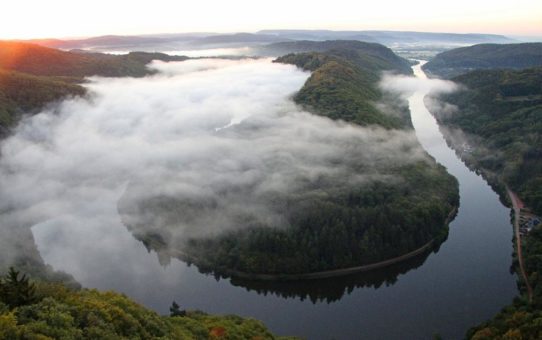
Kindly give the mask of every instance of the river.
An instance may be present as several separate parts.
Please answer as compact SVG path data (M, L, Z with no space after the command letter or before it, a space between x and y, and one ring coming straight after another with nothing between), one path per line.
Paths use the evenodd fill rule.
M468 328L492 316L513 299L517 292L514 275L510 274L513 230L510 221L510 210L500 203L497 195L480 176L469 170L446 144L435 121L422 103L427 90L418 90L409 100L413 124L422 146L460 182L460 205L457 216L450 226L449 237L437 251L417 257L399 265L375 272L318 281L295 283L264 283L225 280L202 274L178 260L158 259L156 253L147 251L118 220L117 225L103 225L92 230L83 226L73 225L68 228L59 228L46 221L32 228L39 249L46 263L72 274L85 287L116 290L163 314L167 314L172 301L177 301L182 308L202 310L211 313L225 314L232 313L261 320L274 332L281 335L294 335L312 339L429 339L438 332L444 339L461 339ZM419 65L414 67L416 76L423 80L425 76ZM116 210L115 203L103 209Z

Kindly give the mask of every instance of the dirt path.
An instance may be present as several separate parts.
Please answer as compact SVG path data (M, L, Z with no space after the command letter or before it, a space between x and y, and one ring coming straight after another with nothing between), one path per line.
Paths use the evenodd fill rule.
M522 253L521 238L521 234L519 230L519 223L521 210L524 206L522 201L518 198L516 194L507 187L506 189L509 196L512 202L514 211L514 227L516 239L517 251L518 256L518 260L520 267L520 271L526 286L527 290L528 298L530 303L532 302L533 294L532 288L529 282L527 274L524 267L524 263Z

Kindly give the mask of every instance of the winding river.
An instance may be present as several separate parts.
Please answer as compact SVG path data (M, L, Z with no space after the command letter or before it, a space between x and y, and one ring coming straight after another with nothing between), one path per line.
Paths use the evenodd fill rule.
M413 123L418 137L424 148L453 175L459 180L461 199L457 217L451 224L448 239L436 250L382 270L339 278L297 283L268 283L220 279L199 273L197 269L177 260L161 259L134 238L119 220L117 226L106 225L94 230L75 225L67 229L60 229L45 221L33 227L34 236L44 260L55 268L69 272L86 287L116 290L165 315L174 299L184 308L222 314L233 313L262 320L274 332L281 335L295 335L311 339L429 339L438 332L444 339L461 339L468 328L492 316L512 300L516 293L515 277L510 273L513 230L510 221L510 210L500 203L498 197L481 177L469 170L446 144L436 122L424 106L423 100L427 90L418 90L409 100ZM422 80L425 76L419 65L414 67L416 77Z

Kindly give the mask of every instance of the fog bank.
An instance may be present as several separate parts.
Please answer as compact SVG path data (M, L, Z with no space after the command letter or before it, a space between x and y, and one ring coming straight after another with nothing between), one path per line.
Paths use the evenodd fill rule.
M289 99L310 75L290 65L275 64L267 60L238 60L201 59L175 63L154 63L150 66L160 71L157 75L139 79L125 78L92 78L89 84L90 98L72 99L21 122L12 136L3 142L0 161L0 183L3 193L0 203L2 228L23 228L45 223L65 231L72 227L103 231L104 226L118 226L120 218L117 209L118 200L124 196L135 203L158 197L170 197L190 205L205 205L204 214L184 216L177 221L163 221L181 237L215 234L231 228L239 228L239 216L249 216L266 225L284 227L280 197L302 189L321 194L320 189L357 185L372 181L401 181L379 171L426 158L413 132L358 127L316 116L300 109ZM104 234L70 241L86 246L114 248ZM4 258L17 252L16 245L5 241L0 244ZM135 204L124 218L144 223L146 217L134 210ZM51 237L68 237L60 233ZM268 204L276 198L276 204Z

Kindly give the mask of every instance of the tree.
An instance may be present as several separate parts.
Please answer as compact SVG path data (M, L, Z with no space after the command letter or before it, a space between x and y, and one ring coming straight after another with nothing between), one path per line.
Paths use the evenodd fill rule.
M0 300L12 309L24 305L33 304L36 300L35 289L35 285L29 281L29 279L26 275L18 276L21 274L11 266L8 272L4 278L0 280Z
M170 315L171 317L178 316L186 316L186 311L184 310L180 310L180 306L175 302L177 301L173 301L171 307L169 308L170 310Z

